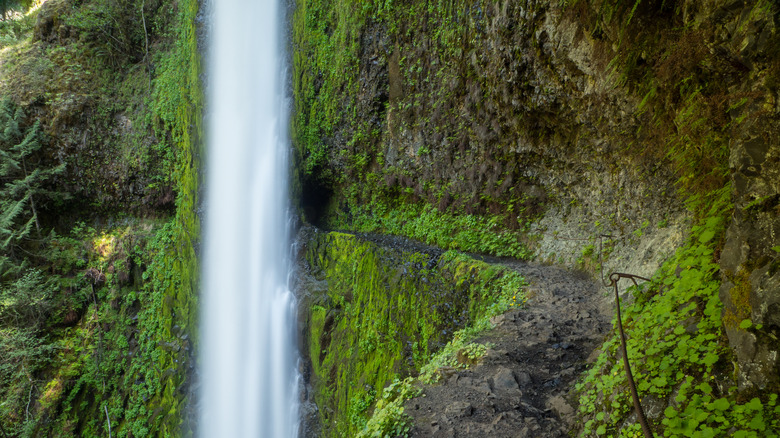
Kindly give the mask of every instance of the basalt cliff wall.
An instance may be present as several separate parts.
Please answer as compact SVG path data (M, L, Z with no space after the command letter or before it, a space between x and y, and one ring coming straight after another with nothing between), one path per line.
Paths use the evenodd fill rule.
M448 249L540 260L599 273L619 271L655 278L648 297L635 292L639 308L654 313L660 294L695 280L699 296L681 296L681 304L699 302L688 325L704 320L724 352L716 363L682 373L715 373L722 381L718 394L745 402L765 391L776 392L778 381L778 301L780 294L780 152L778 145L778 80L780 68L776 4L764 1L663 2L659 1L373 1L357 5L341 0L300 0L296 5L292 29L294 113L293 132L296 163L295 192L305 219L326 228L398 234ZM668 400L684 379L659 392ZM694 280L685 276L687 270L702 273Z

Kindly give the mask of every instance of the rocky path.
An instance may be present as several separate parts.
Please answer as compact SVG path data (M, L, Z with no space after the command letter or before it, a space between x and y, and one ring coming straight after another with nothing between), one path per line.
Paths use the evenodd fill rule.
M585 275L555 267L514 262L510 264L531 283L528 289L530 298L525 308L511 311L494 319L496 327L480 338L478 342L494 344L480 363L467 370L445 370L445 379L438 384L424 387L423 395L406 402L405 410L415 421L411 437L567 437L574 411L566 396L583 370L589 357L595 358L594 350L599 346L610 327L611 308L604 289Z

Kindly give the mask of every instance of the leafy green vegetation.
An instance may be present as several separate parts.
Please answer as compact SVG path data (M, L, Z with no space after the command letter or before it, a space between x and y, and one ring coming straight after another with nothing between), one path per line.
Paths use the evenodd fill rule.
M727 433L737 436L776 436L780 426L780 409L776 408L776 395L765 394L749 400L742 400L730 375L731 353L725 343L721 319L722 305L718 295L720 285L719 268L714 258L715 250L719 247L730 210L730 188L726 187L713 196L706 214L693 229L689 242L654 275L652 283L634 289L635 301L624 309L624 314L628 351L642 403L669 400L670 404L662 417L652 421L655 431L663 431L664 436L722 436ZM588 419L582 431L585 435L624 436L641 436L639 424L624 423L633 409L622 363L619 359L619 335L615 332L603 346L603 352L578 387L580 393L580 413ZM722 386L723 381L732 382L731 386Z
M110 423L112 436L133 437L192 435L187 426L189 365L197 338L196 323L197 258L195 251L200 234L197 214L198 164L202 101L196 23L199 2L192 0L175 3L102 0L72 2L52 1L12 20L0 21L0 44L15 47L0 54L5 79L0 88L15 101L3 100L1 110L4 190L0 194L4 211L13 202L20 206L17 215L4 214L3 239L15 249L10 254L15 270L6 270L0 292L0 427L11 436L107 436ZM62 200L69 195L73 197L54 213L50 200ZM55 177L63 193L50 191ZM146 218L133 217L139 210Z
M503 135L490 138L502 152L475 152L463 145L486 143L485 133L474 125L474 118L483 117L484 106L496 104L507 93L505 81L486 76L483 70L473 65L466 74L453 67L462 61L465 51L478 47L477 35L467 39L464 34L483 32L479 7L465 2L414 2L400 9L387 1L368 1L356 9L343 0L310 0L299 2L293 19L294 71L293 88L296 105L292 126L299 186L293 191L298 194L324 188L334 194L322 217L310 217L328 227L361 230L372 229L407 235L448 248L527 258L526 242L519 241L528 222L544 208L544 196L523 194L515 185L532 185L535 179L523 174L520 159L507 151L512 148ZM371 64L385 67L387 76L375 78L375 93L366 95L367 67L360 62L363 50L372 51ZM405 136L422 129L428 138L409 147L401 156L387 155ZM466 172L469 178L448 176L452 163L481 163L483 170ZM477 88L486 95L466 96L468 88ZM463 232L452 238L443 234L454 229ZM453 86L465 76L468 87ZM439 231L434 221L442 221L446 231ZM428 41L424 54L418 42ZM367 38L374 39L369 48L363 45ZM469 103L464 111L459 108L464 99ZM503 84L501 90L490 87Z
M439 367L447 365L467 366L484 354L486 347L472 342L479 332L491 327L490 318L524 302L524 280L513 270L480 262L456 251L449 251L437 257L417 252L393 252L347 234L329 233L318 236L316 244L306 254L315 276L328 281L327 295L315 298L308 317L309 343L308 349L314 370L317 401L322 413L326 436L381 436L385 433L408 430L402 403L416 392L408 386L412 379L386 387L391 381L425 373L427 382Z
M522 231L513 231L504 229L496 217L483 217L476 215L456 215L440 212L427 204L403 204L395 209L378 202L371 204L359 206L352 210L348 220L343 213L329 223L334 229L344 228L362 232L377 232L410 237L441 248L511 257L528 260L532 255L524 243L526 238Z
M182 280L181 269L190 267L192 254L175 250L172 244L177 236L174 223L132 222L126 226L108 230L97 230L81 225L75 227L70 236L50 235L42 246L42 254L51 264L50 271L31 270L14 282L6 284L0 295L0 329L4 334L0 350L12 352L0 358L0 377L6 401L0 408L6 432L26 436L74 434L92 436L107 433L106 414L110 419L115 436L162 436L180 431L185 400L177 393L186 378L186 370L181 368L190 358L193 328L186 325L196 313L192 303L192 291Z
M752 131L751 124L769 114L777 84L764 87L764 79L777 81L776 49L755 49L759 29L775 21L776 6L764 0L748 3L742 11L691 10L682 4L633 0L561 1L562 12L552 5L544 25L516 9L516 2L429 1L398 5L388 1L366 1L351 14L344 14L345 1L305 0L294 19L296 115L292 126L302 187L325 194L311 217L328 228L393 234L452 249L527 258L534 250L534 238L526 233L550 200L532 192L539 186L533 174L562 172L568 178L582 169L600 169L588 175L615 179L621 187L588 206L590 193L565 203L572 209L590 209L600 215L637 175L673 180L679 203L687 198L694 223L689 241L655 274L653 283L633 291L636 300L627 311L631 354L651 352L638 366L645 377L639 389L653 407L672 405L663 416L654 416L657 429L682 436L775 434L774 402L761 394L737 394L733 386L723 325L765 336L751 320L750 272L721 272L718 265L729 208L729 165L734 166L733 142ZM587 434L638 434L638 425L625 425L631 409L620 366L613 357L618 346L613 336L583 386L582 414L588 416ZM626 207L615 201L616 210L587 223L599 232L626 226L628 242L648 242L649 232L680 225L672 214L650 216L628 210L644 205L629 199ZM591 241L571 254L581 268L592 270L599 264ZM718 294L723 275L736 285L729 293L737 311L723 314ZM563 198L587 186L554 180L547 187ZM713 26L704 11L731 23L728 37ZM773 195L752 201L743 212L752 213ZM369 338L359 345L363 353L374 351L375 343ZM627 104L603 103L617 96ZM739 55L733 51L736 41L742 41ZM604 253L612 251L617 242L611 240Z
M23 109L16 107L8 98L0 101L0 178L3 182L3 186L0 190L0 250L9 257L0 256L0 275L9 270L8 260L14 258L15 248L18 248L22 240L30 237L34 225L37 237L41 238L41 225L38 211L46 205L46 201L61 200L68 195L47 189L45 185L54 176L64 171L64 165L48 168L42 166L37 156L42 144L41 140L42 134L39 121L35 121L31 126L25 127Z
M413 379L407 378L402 381L397 379L385 388L382 395L382 399L377 402L374 413L365 426L355 437L359 438L390 437L407 436L411 429L411 419L404 412L403 403L407 400L420 395L421 391L417 388L413 386Z
M14 14L21 14L25 10L30 7L34 0L0 0L0 20L5 21L9 18Z
M51 363L51 358L57 351L56 346L49 343L43 331L46 326L47 316L52 312L55 303L52 299L56 290L56 282L46 277L38 270L31 269L14 281L4 285L0 291L0 359L0 396L4 400L0 407L0 418L21 423L25 415L24 406L30 402L38 380L38 373Z

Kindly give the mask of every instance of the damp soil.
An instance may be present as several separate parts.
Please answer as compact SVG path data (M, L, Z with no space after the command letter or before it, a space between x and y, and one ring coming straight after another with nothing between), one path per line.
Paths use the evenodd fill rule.
M493 319L495 327L476 341L492 344L484 358L468 369L453 368L440 370L443 377L437 384L423 386L423 395L406 402L405 411L414 421L411 437L494 437L498 438L549 437L568 437L574 421L573 386L588 364L597 357L599 348L610 328L612 309L606 290L587 275L558 267L504 260L486 260L502 263L516 269L529 281L528 293L530 298L523 308L510 311Z

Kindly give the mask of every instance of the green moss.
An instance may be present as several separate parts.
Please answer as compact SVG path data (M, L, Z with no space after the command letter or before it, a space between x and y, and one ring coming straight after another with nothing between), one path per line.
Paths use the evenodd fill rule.
M483 2L449 1L413 2L400 8L385 0L371 0L356 7L343 0L308 0L298 3L293 20L293 89L296 104L292 126L297 182L295 195L321 186L334 193L330 211L323 212L330 227L352 230L381 229L459 250L528 257L523 227L544 208L544 201L520 192L515 185L534 181L522 172L523 164L511 150L511 135L498 135L495 143L480 137L472 121L485 118L484 107L494 108L516 90L507 91L505 77L491 77L483 68L462 62L473 51L478 51L485 23L482 10L494 7ZM487 164L489 177L456 180L450 171L453 162L463 162L465 166ZM410 147L408 151L395 151L404 137L424 131L425 141ZM495 150L476 151L471 145L490 143ZM378 65L381 77L366 79L375 69L366 65L367 57L371 66ZM377 84L376 92L367 91L367 83ZM444 231L437 229L438 224L447 226ZM465 85L453 86L464 79ZM424 51L419 42L426 41Z
M56 353L36 375L35 385L30 393L37 406L24 421L6 423L5 429L28 435L72 436L77 435L101 435L106 432L105 409L109 410L114 429L118 434L134 413L124 408L132 399L132 390L137 388L137 382L128 382L126 372L141 367L151 367L147 356L141 354L137 344L139 330L147 330L149 322L144 319L149 313L137 310L151 301L145 284L139 282L132 286L128 285L131 275L131 264L145 265L152 260L141 249L154 234L155 223L139 221L124 227L100 230L78 226L74 228L74 237L51 235L45 255L56 261L52 266L52 278L59 284L59 294L54 298L59 309L49 316L48 336L42 337ZM154 342L172 342L168 339L159 338ZM187 357L179 355L178 359L182 361Z
M359 37L366 20L366 13L371 7L370 2L359 8L348 0L304 0L297 3L293 18L293 43L296 48L293 54L294 69L298 72L293 79L293 88L296 110L293 122L292 136L298 144L303 171L309 173L325 164L329 150L322 138L333 134L335 126L346 119L351 123L354 119L354 113L340 111L345 107L354 107L357 88Z
M366 205L354 206L349 214L339 213L328 224L331 228L342 229L349 229L361 232L378 232L395 235L407 236L441 248L526 259L532 255L525 243L527 239L523 230L513 231L502 228L498 217L484 217L477 215L460 215L443 213L427 204L403 204L394 207L378 201Z
M728 381L728 368L733 360L722 331L721 315L723 306L718 296L720 285L719 267L714 259L715 250L719 247L730 212L730 187L714 194L703 218L693 227L689 242L654 275L652 282L634 290L636 301L625 308L623 324L626 329L628 351L640 398L670 399L671 405L661 418L652 423L655 430L663 430L667 436L719 436L735 430L742 436L769 436L778 432L780 424L780 413L774 407L774 397L766 395L748 402L737 398L735 382ZM577 387L580 392L580 414L587 419L581 432L587 436L598 430L607 436L634 436L638 425L620 428L633 409L622 364L619 359L619 335L614 331L602 348L604 352Z
M323 333L327 309L321 306L315 305L309 309L309 326L308 324L309 334L308 338L309 344L309 356L311 359L316 374L321 376L322 372L320 365L321 361L320 356L322 352L321 344L321 340Z
M415 256L402 267L395 268L382 264L382 254L374 245L360 241L351 235L332 233L327 236L326 251L320 267L329 283L328 295L329 301L328 322L323 321L328 330L321 333L318 340L312 336L314 346L327 335L328 342L315 347L322 351L311 354L321 363L315 362L315 368L322 383L333 394L330 399L319 398L318 402L323 413L334 412L323 419L333 436L349 436L355 433L359 422L346 420L353 396L366 388L370 388L378 394L397 374L409 374L410 366L405 361L404 338L419 340L425 353L434 339L429 339L437 330L437 320L447 316L447 312L434 312L431 322L423 312L432 308L431 295L427 294L429 288L420 283L423 274L411 274L415 266L420 264L420 255ZM312 335L322 330L318 323L325 310L315 308L311 318ZM408 278L402 271L409 270Z
M723 317L723 321L726 326L730 328L736 328L742 321L750 318L752 314L752 308L750 301L751 283L749 277L750 273L744 270L740 269L733 280L735 285L728 293L734 310L728 309Z
M306 256L316 275L328 282L327 296L316 299L319 304L308 308L307 325L310 332L308 350L312 361L315 377L316 399L321 412L326 436L353 436L365 426L372 410L364 406L368 397L383 400L385 388L393 379L416 375L424 364L462 328L474 324L482 329L489 327L488 318L524 301L522 277L505 268L492 266L452 251L439 256L416 252L385 249L351 235L342 233L320 234L310 245Z
M53 232L28 249L34 260L58 286L54 310L48 315L46 332L35 333L52 354L32 368L33 388L17 386L32 398L28 419L25 410L27 400L1 405L3 426L8 433L23 436L106 436L109 416L113 437L191 436L184 419L188 412L189 362L197 340L197 302L198 264L195 250L199 240L198 199L198 158L202 129L199 52L197 46L195 20L199 4L197 0L188 0L156 9L154 16L145 16L157 37L150 53L159 69L156 77L143 65L116 63L117 55L95 56L96 45L89 43L47 47L42 43L19 42L22 56L7 61L11 74L21 74L43 59L44 65L36 70L35 78L54 78L45 99L51 114L50 134L61 135L67 144L69 131L81 121L72 119L76 104L88 102L91 123L82 130L98 138L77 140L90 150L74 158L87 178L81 182L101 193L93 205L99 212L116 202L101 203L110 191L121 197L117 181L103 178L106 167L102 155L111 152L111 164L119 160L124 167L116 171L124 176L147 173L140 180L151 184L146 193L170 185L176 197L174 215L164 209L156 214L159 219L134 219L125 212L112 211L111 226L89 227L79 221L67 237ZM72 13L73 24L86 32L102 17L83 15L88 1L73 9L59 8L59 3L49 2L56 7L53 17L59 20ZM10 85L18 100L37 99L43 84L24 81ZM123 135L107 133L117 117L125 117L129 131ZM6 416L6 411L23 414Z

